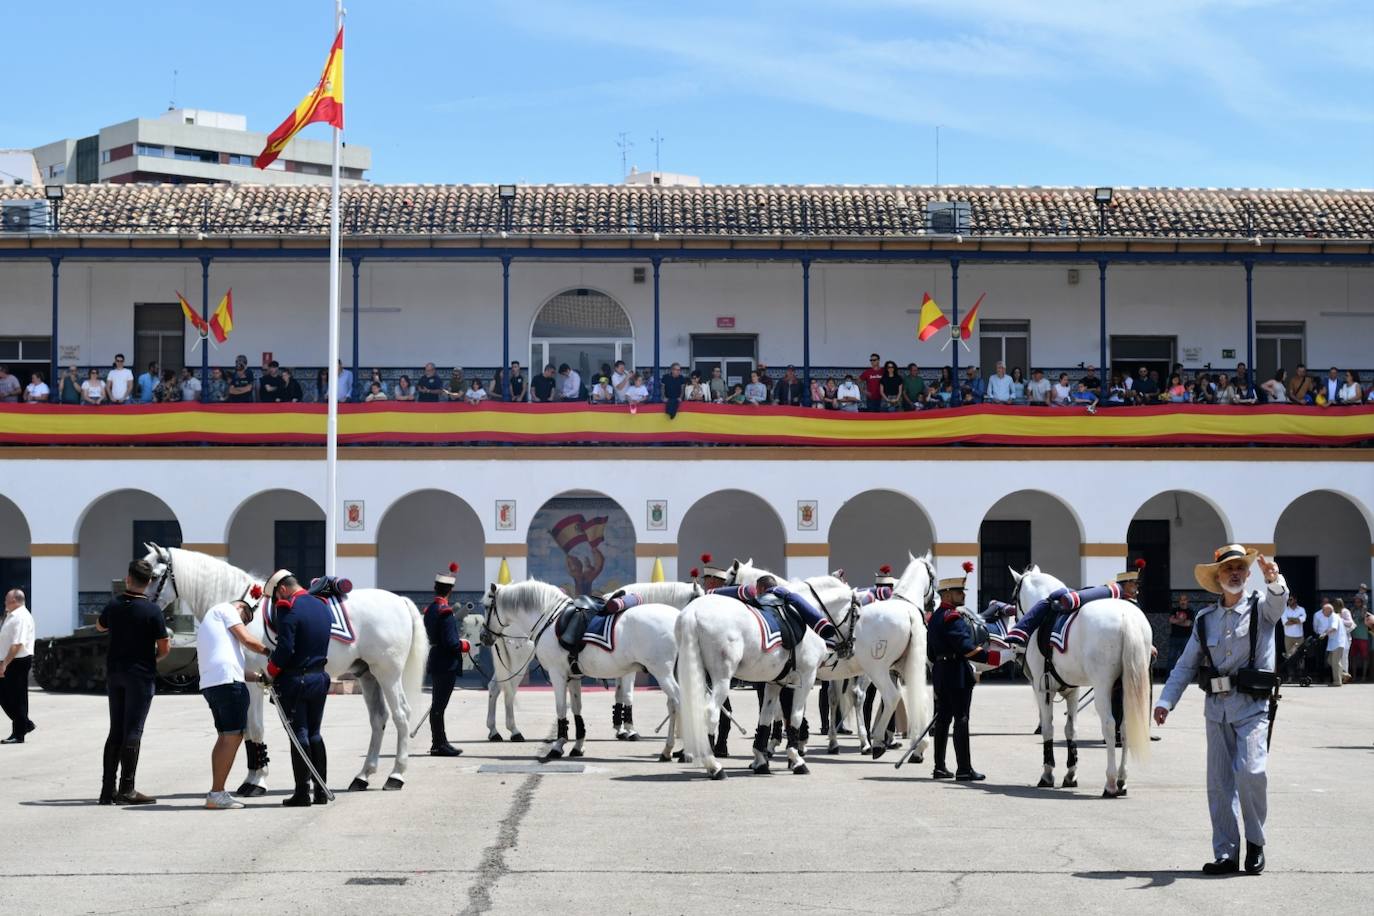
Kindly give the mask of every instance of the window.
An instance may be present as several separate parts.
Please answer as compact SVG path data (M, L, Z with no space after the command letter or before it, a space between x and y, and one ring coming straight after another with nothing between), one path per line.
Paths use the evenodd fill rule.
M146 371L149 361L157 361L161 370L172 370L179 373L185 364L185 323L184 314L179 304L145 303L136 303L134 307L135 340L134 345L134 362L129 366L136 375Z
M984 379L993 376L997 361L1004 362L1009 376L1016 367L1023 369L1023 376L1028 378L1031 370L1029 363L1029 321L988 320L980 322L979 330L980 344L980 365Z
M255 158L249 155L237 154L228 154L228 165L251 167Z
M1271 379L1280 367L1292 373L1296 366L1305 362L1305 324L1301 322L1256 322L1255 381L1260 382Z
M726 385L749 384L749 374L756 366L757 340L755 335L695 335L691 336L691 354L690 369L701 372L703 380L710 380L712 369L719 368Z
M112 161L112 150L107 149L100 151L100 160L101 164L107 164Z
M50 165L48 169L48 178L58 178L64 176L66 171L66 167L64 163Z
M41 371L46 382L51 358L51 341L49 337L0 337L0 361L8 365L20 379L22 384L28 384L28 372Z
M210 164L218 164L218 156L216 152L180 147L173 147L173 158L184 161L192 161Z
M598 291L584 288L564 291L546 302L537 315L531 330L531 374L537 374L546 363L557 366L566 363L577 371L590 389L592 374L622 359L630 369L634 369L633 332L628 316L616 300Z
M166 150L163 146L141 143L135 144L135 155L140 156L162 158L166 156Z
M274 527L274 566L278 569L286 569L292 571L300 582L307 587L313 579L324 575L324 557L325 521L276 521Z
M1159 373L1161 384L1166 382L1176 360L1176 337L1123 336L1111 336L1110 341L1111 372L1134 378L1141 366Z

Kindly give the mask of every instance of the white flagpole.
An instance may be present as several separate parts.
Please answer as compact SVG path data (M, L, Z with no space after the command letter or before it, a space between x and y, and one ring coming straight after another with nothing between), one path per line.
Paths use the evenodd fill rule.
M329 293L329 331L327 432L325 575L337 574L336 566L338 518L337 469L337 440L339 381L339 311L340 231L339 222L341 131L338 127L331 127L333 140L330 216ZM343 25L343 11L342 0L335 0L335 36Z

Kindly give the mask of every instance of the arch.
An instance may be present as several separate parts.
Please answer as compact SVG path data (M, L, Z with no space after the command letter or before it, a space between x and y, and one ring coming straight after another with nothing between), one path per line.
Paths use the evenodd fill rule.
M1198 588L1193 572L1195 564L1209 557L1218 546L1233 540L1231 523L1213 499L1194 490L1166 490L1149 498L1134 513L1126 531L1129 561L1145 558L1146 566L1140 588L1140 604L1153 611L1172 607L1174 591L1196 592Z
M876 489L862 492L848 499L835 514L828 535L830 568L845 568L848 580L856 586L870 584L877 567L889 564L898 576L908 561L908 553L919 556L934 546L935 534L930 517L917 502L905 494L892 490Z
M527 573L529 577L557 584L570 594L601 594L636 580L636 533L629 515L619 503L602 492L571 489L548 499L532 517L527 533Z
M700 554L710 553L717 562L727 564L736 557L743 559L753 558L755 564L786 576L787 567L785 554L786 536L783 522L773 507L759 496L742 490L728 489L714 492L697 500L684 515L678 534L678 568L682 574L699 563Z
M1041 490L1025 489L1005 495L988 509L979 527L980 560L976 571L979 577L978 601L983 604L988 599L1010 600L1013 584L1008 567L1019 568L1029 561L1067 583L1076 583L1081 575L1081 548L1083 528L1081 521L1071 506L1059 497Z
M1304 494L1291 501L1280 515L1274 533L1275 553L1284 559L1282 566L1291 589L1305 607L1314 609L1321 594L1347 597L1357 589L1358 585L1369 581L1370 563L1371 525L1358 502L1345 494L1330 489L1319 489Z
M611 365L622 359L632 371L635 365L634 349L635 341L634 329L628 312L617 299L598 289L583 287L566 289L548 298L535 313L530 326L530 375L537 375L546 363L558 367L565 363L579 372L584 385L590 388L594 371L598 372L603 364Z
M454 592L457 601L464 592L480 594L484 586L484 532L478 515L468 503L453 493L437 489L421 489L409 493L393 502L385 511L377 528L377 583L379 587L415 597L416 601L430 592L436 574L446 569L451 561L460 565ZM471 595L462 600L475 600Z
M295 490L275 489L257 493L244 500L231 514L226 533L229 563L265 576L280 566L287 567L304 581L324 573L324 511L315 500Z
M31 549L31 532L26 518L19 506L9 499L0 494L0 594L16 587L22 590L32 602L32 582L30 553Z
M174 512L160 497L141 489L123 489L106 493L96 499L81 513L77 529L77 588L81 615L86 615L99 610L110 597L113 581L125 577L130 560L144 555L143 541L150 540L165 546L179 546L182 540L180 523Z

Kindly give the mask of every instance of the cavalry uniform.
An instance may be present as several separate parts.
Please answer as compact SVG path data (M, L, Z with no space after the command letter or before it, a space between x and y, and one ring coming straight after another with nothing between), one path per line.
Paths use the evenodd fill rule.
M1169 677L1156 706L1156 722L1174 708L1188 684L1196 678L1207 695L1204 705L1207 751L1207 789L1215 861L1203 867L1204 873L1219 874L1238 872L1239 834L1237 816L1243 821L1247 848L1245 870L1254 874L1264 870L1265 822L1267 811L1267 724L1274 713L1275 628L1286 608L1288 588L1283 577L1266 560L1261 567L1272 573L1264 588L1244 593L1228 608L1220 600L1197 612L1193 633ZM1238 545L1228 545L1216 551L1214 563L1195 566L1195 578L1209 592L1220 593L1221 566L1236 560L1244 562L1247 570L1259 554Z
M450 564L449 571L435 576L435 597L423 612L424 625L430 646L428 664L432 695L429 717L431 736L431 755L454 757L461 755L463 751L452 746L447 739L445 715L457 678L462 673L462 658L471 646L461 638L456 616L448 598L456 581L457 563Z
M1114 582L1104 586L1075 590L1064 588L1057 589L1031 607L1008 632L1007 643L1024 648L1028 645L1030 637L1047 617L1053 619L1055 615L1074 610L1091 601L1107 598L1121 598L1123 594L1122 586Z
M320 732L330 681L325 669L330 639L331 614L324 600L298 587L293 593L275 604L276 646L268 659L267 674L275 684L281 707L301 747L309 753L310 760L321 780L327 779L326 749ZM291 757L296 792L282 803L287 806L309 806L312 802L310 790L311 776L305 761L293 744ZM265 591L271 597L281 581L295 576L280 569L268 582ZM322 783L315 786L313 803L322 804L328 800Z
M1121 598L1139 606L1138 592L1140 575L1146 565L1144 559L1137 559L1134 568L1117 574L1112 582L1121 590ZM1111 708L1115 726L1115 745L1122 748L1122 725L1124 717L1124 689L1122 680L1118 678L1113 685L1111 695ZM1151 735L1151 740L1158 740L1158 736Z
M932 680L935 696L935 717L932 727L934 754L933 778L939 779L954 778L959 781L980 781L986 777L972 768L969 732L969 717L972 693L976 682L970 661L996 666L1001 662L1000 653L978 645L971 625L956 602L963 597L965 577L961 577L941 579L937 584L942 602L932 615L927 636L927 652L933 667ZM945 766L946 750L951 724L953 730L957 769L953 774Z
M826 642L827 647L833 649L840 638L838 630L826 615L816 608L800 594L780 585L760 589L756 586L727 586L710 590L709 594L721 595L734 598L746 604L757 605L766 601L765 596L772 596L797 612L809 627Z

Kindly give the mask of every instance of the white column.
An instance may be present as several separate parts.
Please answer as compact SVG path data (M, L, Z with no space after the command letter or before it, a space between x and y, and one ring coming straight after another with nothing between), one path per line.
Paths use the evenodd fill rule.
M377 560L375 556L369 557L339 556L336 560L333 574L349 579L355 588L372 588L377 587Z
M794 580L827 575L830 571L828 565L829 556L813 557L806 557L788 556L786 560L786 574L789 579Z
M1086 588L1110 583L1118 573L1125 571L1126 567L1125 557L1110 557L1088 556L1082 558L1082 571L1081 582L1067 585L1071 588Z
M31 593L28 597L28 605L33 613L37 637L69 635L76 626L78 593L77 558L68 556L39 556L31 558Z

